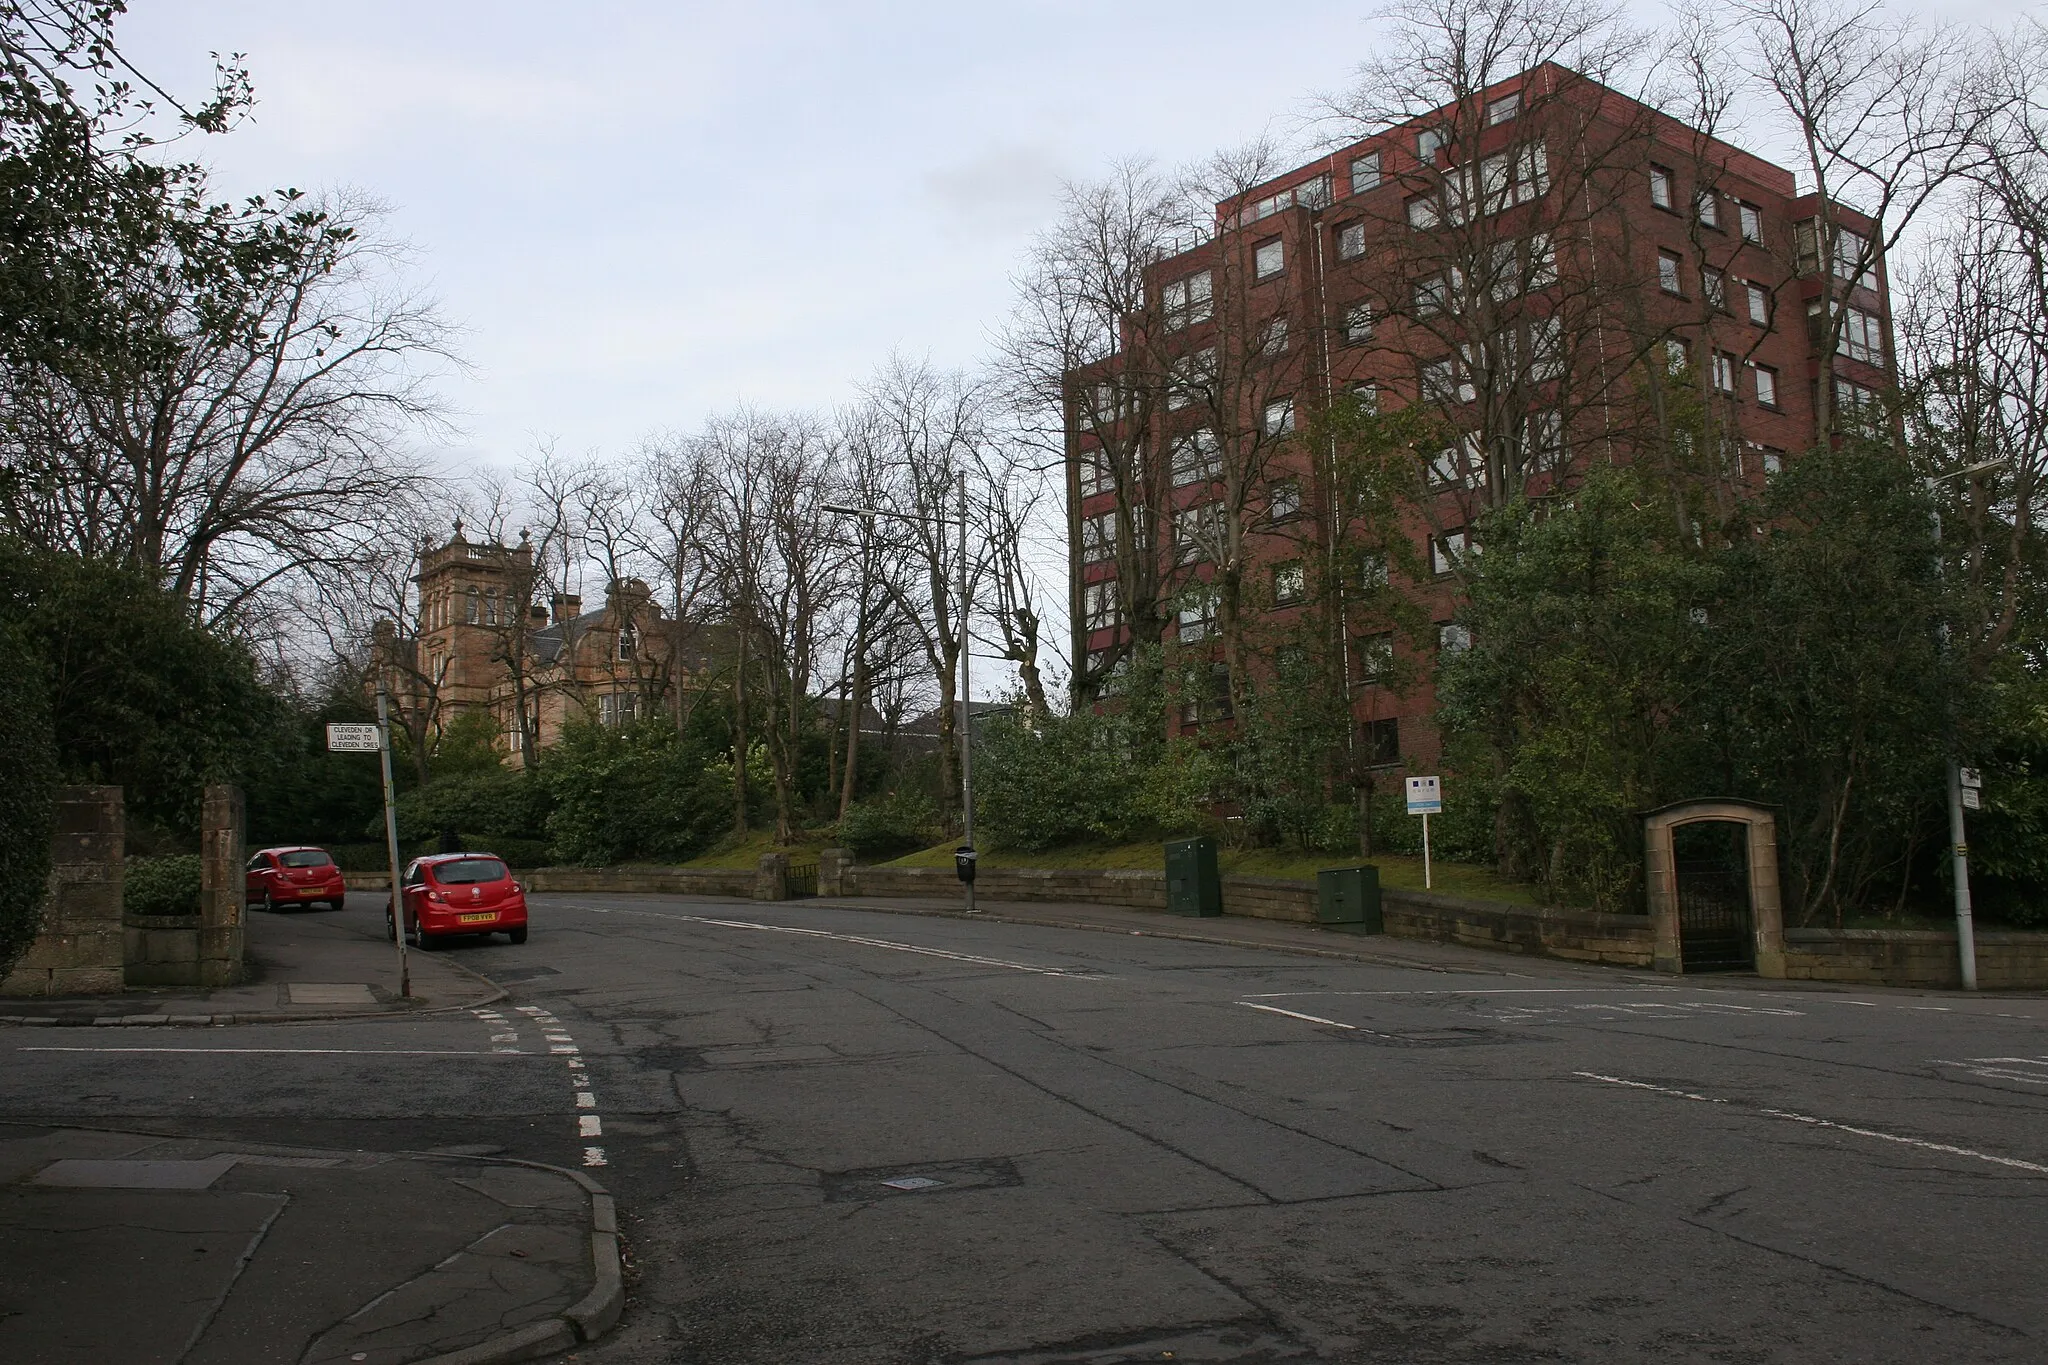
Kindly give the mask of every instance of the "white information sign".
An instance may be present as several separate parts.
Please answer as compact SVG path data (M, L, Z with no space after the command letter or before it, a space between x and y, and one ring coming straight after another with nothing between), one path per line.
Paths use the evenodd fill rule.
M1412 815L1421 814L1437 814L1442 812L1440 777L1436 776L1422 776L1406 778L1407 811Z
M379 737L379 727L374 724L330 724L326 726L328 750L332 752L380 752L382 747Z
M1959 768L1959 780L1962 787L1968 789L1977 789L1983 786L1981 772L1973 768Z
M1963 787L1960 792L1961 802L1964 809L1973 811L1982 809L1980 788L1974 787Z

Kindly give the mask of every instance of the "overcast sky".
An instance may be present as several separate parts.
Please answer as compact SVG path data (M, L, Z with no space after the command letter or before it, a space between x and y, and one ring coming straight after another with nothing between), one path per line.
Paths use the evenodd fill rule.
M1291 131L1311 92L1341 87L1373 38L1367 3L1062 0L739 3L524 0L132 0L123 43L141 68L183 92L205 88L209 50L246 52L259 100L252 123L203 145L224 190L355 185L390 203L395 231L417 247L419 273L466 331L462 347L475 372L445 385L467 435L451 455L510 462L550 435L568 452L624 452L649 430L689 426L733 402L833 406L893 347L949 365L974 364L1009 304L1009 277L1032 233L1051 218L1061 178L1095 176L1120 156L1179 162L1268 130ZM1986 17L2020 12L2023 6L1995 0L1973 7Z

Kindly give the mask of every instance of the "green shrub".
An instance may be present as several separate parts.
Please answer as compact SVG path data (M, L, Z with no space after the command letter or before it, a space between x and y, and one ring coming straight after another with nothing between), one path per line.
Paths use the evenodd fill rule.
M871 860L900 854L929 845L939 835L939 814L931 799L916 789L900 789L866 801L854 803L837 825L837 840L862 858Z
M444 776L399 797L395 809L401 843L437 842L443 830L458 830L466 839L502 842L509 840L546 841L553 800L548 787L532 773L513 769L491 769ZM365 834L376 838L384 834L381 812L365 827Z
M19 634L0 623L0 753L7 754L7 781L0 785L0 976L4 974L39 933L44 895L51 863L51 838L57 766L45 671Z
M130 857L126 860L123 887L123 908L125 913L140 915L199 915L202 886L202 858L198 855L177 855L157 858Z
M550 752L539 776L554 804L546 826L556 856L565 863L595 866L630 861L682 861L704 850L732 826L732 770L692 738L679 735L665 717L658 716L615 730L579 720L567 727L562 742ZM749 759L750 784L755 766Z

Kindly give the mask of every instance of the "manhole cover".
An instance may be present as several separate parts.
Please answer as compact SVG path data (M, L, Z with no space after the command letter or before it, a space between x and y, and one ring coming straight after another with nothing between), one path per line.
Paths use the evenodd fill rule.
M941 1191L948 1196L975 1190L1018 1185L1021 1179L1013 1163L1007 1158L930 1163L915 1173L903 1173L901 1166L882 1167L822 1173L820 1177L827 1202L856 1202L892 1198L897 1194Z

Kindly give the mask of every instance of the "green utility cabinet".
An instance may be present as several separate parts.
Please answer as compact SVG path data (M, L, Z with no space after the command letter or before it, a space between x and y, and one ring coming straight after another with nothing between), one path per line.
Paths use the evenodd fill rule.
M1215 840L1207 836L1166 842L1165 853L1168 910L1175 914L1202 917L1213 917L1222 915L1220 878Z
M1379 934L1384 932L1378 870L1375 865L1323 870L1317 876L1317 922L1319 926L1360 934Z

